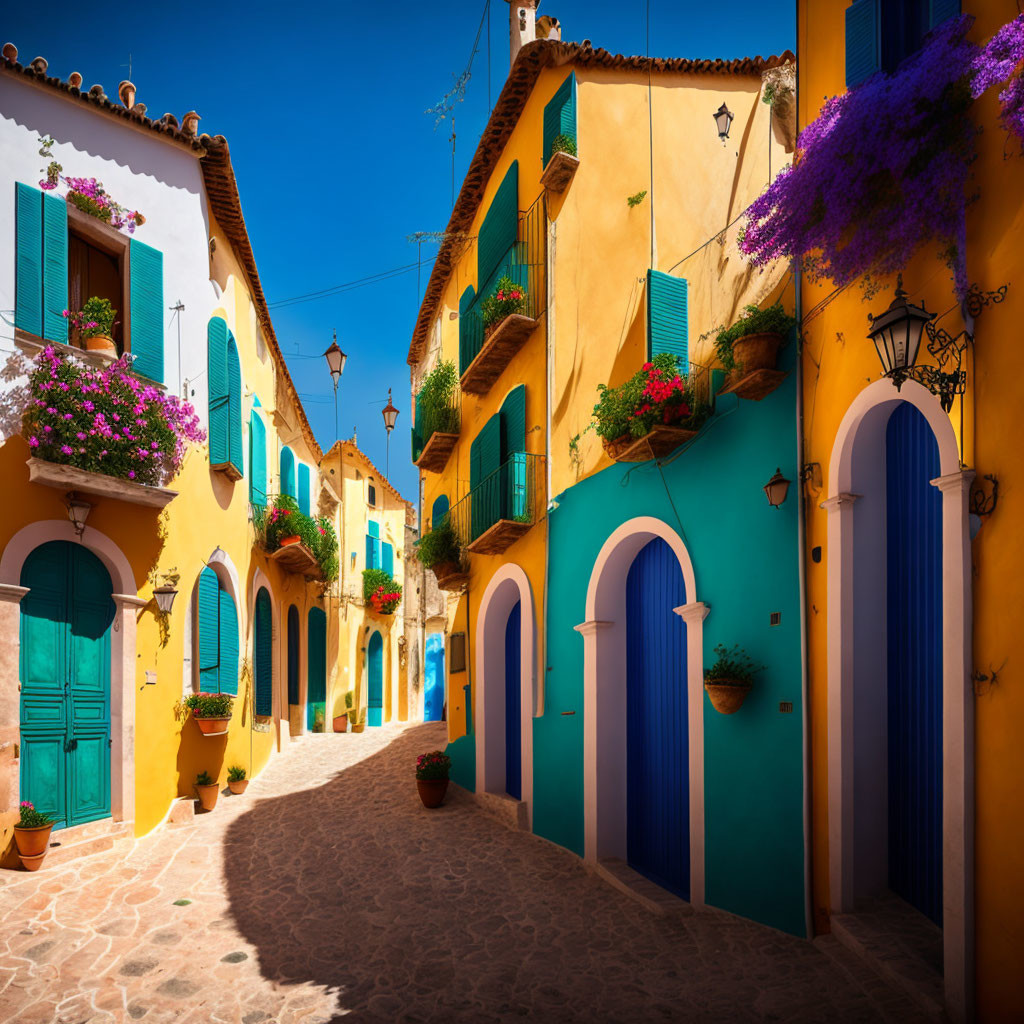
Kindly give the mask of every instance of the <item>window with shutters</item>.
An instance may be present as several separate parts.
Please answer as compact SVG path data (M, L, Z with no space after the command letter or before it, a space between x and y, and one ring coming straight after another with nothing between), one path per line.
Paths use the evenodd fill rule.
M296 470L296 462L294 454L289 447L283 446L280 453L280 493L291 496L297 500L298 496Z
M377 522L370 520L367 525L366 544L366 569L382 569L382 547L380 537L380 528Z
M311 478L310 467L304 463L299 463L297 476L298 482L298 492L297 499L300 511L307 516L310 515L311 493Z
M213 568L207 565L200 573L197 588L196 610L198 661L197 685L200 692L237 695L239 674L239 626L236 604L224 581Z
M566 152L575 157L577 148L576 85L575 71L568 75L544 109L543 116L543 135L542 166L546 166L556 151Z
M670 353L676 356L678 365L684 368L688 366L688 280L653 270L649 270L647 284L647 359L662 353Z
M376 488L372 479L369 479L367 487L367 501L369 506L376 507L377 502L376 499Z
M235 480L242 479L244 467L242 433L242 388L240 362L236 342L224 319L220 317L212 317L208 323L209 446L211 468Z

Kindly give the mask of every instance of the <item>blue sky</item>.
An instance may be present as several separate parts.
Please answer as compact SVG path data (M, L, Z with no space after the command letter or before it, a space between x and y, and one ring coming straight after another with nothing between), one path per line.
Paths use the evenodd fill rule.
M228 138L245 215L275 327L317 437L325 449L334 439L334 408L327 366L320 357L335 330L349 359L340 387L340 434L348 437L356 426L359 444L382 470L386 459L382 410L390 386L401 414L391 442L390 477L408 499L416 498L416 472L409 458L409 378L405 359L418 306L416 267L374 284L280 307L272 304L417 263L417 248L406 240L415 231L443 231L450 215L452 170L449 121L437 128L425 111L440 100L467 65L486 7L485 0L450 3L285 4L222 2L123 5L92 27L83 24L80 4L10 4L2 23L3 41L15 42L24 63L41 54L62 79L75 69L114 96L131 54L133 80L150 114L200 112L200 130ZM695 0L650 0L651 51L655 56L724 58L781 52L795 44L795 4L790 0L730 0L728 7ZM490 0L489 27L484 25L465 98L455 109L457 189L488 117L488 98L496 101L508 69L508 7L505 0ZM545 0L539 12L559 17L565 38L628 54L645 53L645 4L581 0ZM424 246L420 287L425 287L435 246Z

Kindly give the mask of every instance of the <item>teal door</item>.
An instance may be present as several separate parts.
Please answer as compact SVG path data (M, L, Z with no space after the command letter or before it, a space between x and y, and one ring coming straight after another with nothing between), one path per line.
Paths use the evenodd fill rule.
M326 694L327 622L325 612L317 607L309 610L307 629L307 727L312 731L318 709L325 724Z
M30 589L21 602L20 667L21 797L53 817L57 829L107 817L110 813L110 630L114 615L111 579L99 559L81 545L61 541L44 544L29 555L22 569L21 585Z
M372 726L382 726L383 710L383 647L382 638L380 632L374 632L370 639L367 650L368 692L367 725Z

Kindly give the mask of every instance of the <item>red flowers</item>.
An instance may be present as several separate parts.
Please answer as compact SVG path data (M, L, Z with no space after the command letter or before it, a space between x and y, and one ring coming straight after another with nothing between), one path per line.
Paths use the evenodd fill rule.
M388 591L385 586L382 584L377 586L370 596L370 601L375 611L381 614L389 614L393 612L401 598L401 592Z

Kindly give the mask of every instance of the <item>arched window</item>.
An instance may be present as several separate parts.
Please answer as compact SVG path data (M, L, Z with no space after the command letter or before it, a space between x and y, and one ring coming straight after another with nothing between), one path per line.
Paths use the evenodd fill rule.
M273 667L272 644L272 604L268 591L262 586L257 593L255 605L253 661L254 667L254 711L256 715L268 717L273 714Z
M234 601L215 571L206 566L199 574L197 605L199 672L199 688L201 692L237 695L239 668L239 633L237 612Z
M298 495L296 483L296 472L295 457L291 449L286 446L281 449L280 458L280 493L285 494L297 499Z
M448 497L445 495L440 495L433 503L431 515L431 529L437 529L446 515L448 514L450 506Z
M209 436L210 464L213 469L220 471L236 481L243 476L241 400L242 395L240 362L236 342L222 317L212 317L208 325Z

